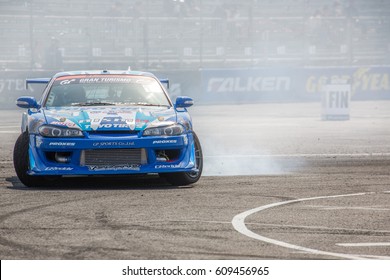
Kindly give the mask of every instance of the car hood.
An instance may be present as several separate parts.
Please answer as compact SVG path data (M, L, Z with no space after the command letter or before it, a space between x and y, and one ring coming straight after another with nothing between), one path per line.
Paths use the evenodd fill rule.
M177 121L176 111L172 108L160 107L148 107L144 106L130 107L118 107L106 106L104 107L76 107L48 108L43 110L47 124L69 127L70 128L79 128L84 131L108 131L131 130L139 131L144 129L148 126L170 124Z

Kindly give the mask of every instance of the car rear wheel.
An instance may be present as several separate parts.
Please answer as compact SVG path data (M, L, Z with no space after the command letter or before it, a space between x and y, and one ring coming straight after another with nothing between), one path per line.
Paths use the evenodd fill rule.
M46 186L50 182L52 182L59 177L57 176L50 176L50 181L48 176L34 176L28 175L29 165L29 153L28 155L29 147L29 137L28 132L23 132L18 138L15 144L13 153L13 157L14 167L18 178L25 186L29 187L33 187Z
M167 180L170 184L178 186L179 185L186 185L193 184L197 182L201 176L203 167L203 157L201 145L199 140L196 134L193 132L194 143L195 149L196 169L198 170L194 171L186 172L168 173L165 173L159 174Z

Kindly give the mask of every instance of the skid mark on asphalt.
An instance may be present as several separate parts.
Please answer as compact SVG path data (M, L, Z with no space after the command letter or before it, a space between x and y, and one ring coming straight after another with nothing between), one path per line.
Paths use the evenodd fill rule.
M235 216L232 220L232 224L235 229L242 234L254 239L293 250L297 250L306 253L329 256L338 258L347 259L390 259L390 257L382 256L369 256L339 253L320 250L310 248L293 244L270 238L263 236L253 232L246 227L245 220L248 216L261 211L275 207L300 202L318 200L323 199L348 197L361 196L375 194L375 192L366 192L362 193L346 194L341 195L323 196L297 199L279 202L266 205L252 209L241 213ZM380 193L388 193L387 191Z
M20 209L15 211L0 215L0 224L3 224L6 220L11 218L11 217L19 215L33 212L54 206L58 207L57 206L65 204L90 200L103 198L108 197L105 195L97 195L99 196L87 197L85 198L71 199L64 201L50 203L38 205ZM8 238L0 236L0 245L1 245L22 251L27 251L44 254L47 256L55 256L50 250L44 247L39 247L33 244L27 244L16 241L11 240Z

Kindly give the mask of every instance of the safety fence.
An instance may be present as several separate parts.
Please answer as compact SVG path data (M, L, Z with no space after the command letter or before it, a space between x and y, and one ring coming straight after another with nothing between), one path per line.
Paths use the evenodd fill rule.
M390 33L390 16L361 16L357 17L337 16L280 16L276 17L242 14L232 18L210 17L199 16L195 17L125 17L92 16L80 15L65 16L56 14L39 14L35 12L30 15L0 15L0 69L38 70L61 69L126 68L130 65L134 68L157 70L161 69L190 70L202 68L225 68L275 66L294 66L385 65L390 64Z

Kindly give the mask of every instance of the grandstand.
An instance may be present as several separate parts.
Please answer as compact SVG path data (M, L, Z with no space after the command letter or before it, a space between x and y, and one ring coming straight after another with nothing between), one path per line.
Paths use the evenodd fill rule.
M390 0L276 0L272 1L260 0L225 1L207 0L114 0L76 0L60 1L38 0L0 0L0 70L45 70L98 68L127 69L128 65L147 70L169 69L174 70L192 70L202 68L281 66L317 66L390 65Z

